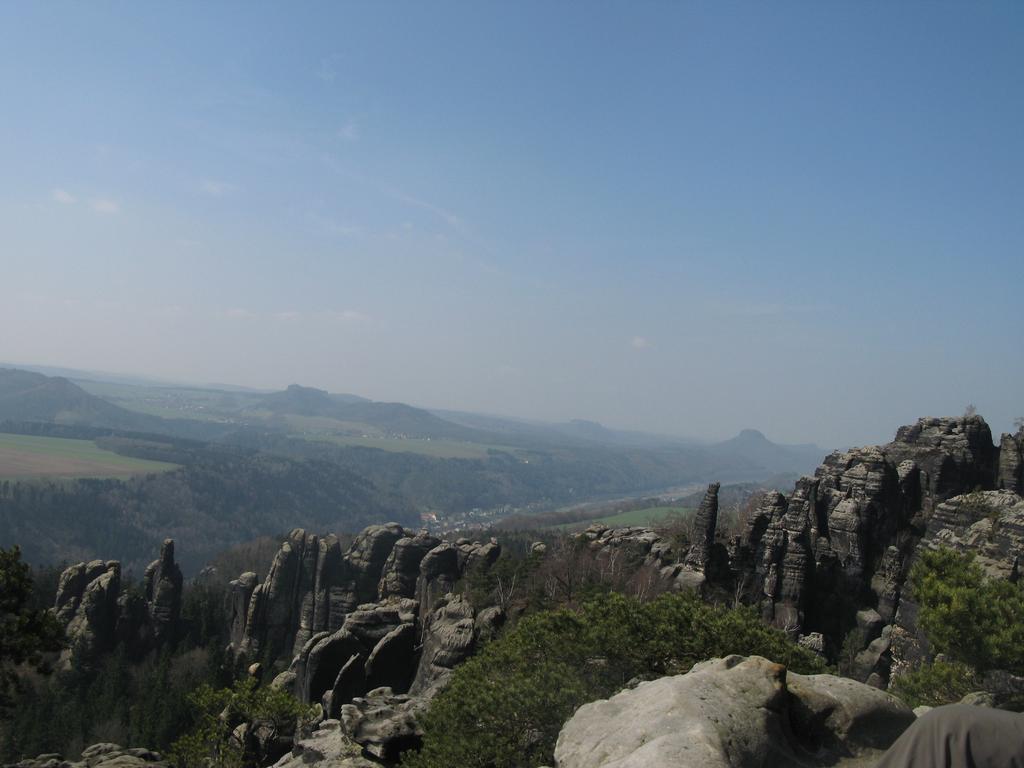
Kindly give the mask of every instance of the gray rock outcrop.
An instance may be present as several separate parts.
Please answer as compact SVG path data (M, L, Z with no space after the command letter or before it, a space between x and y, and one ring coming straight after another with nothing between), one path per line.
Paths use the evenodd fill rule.
M710 486L694 519L691 546L680 552L651 529L592 525L576 539L602 560L656 568L668 588L692 589L755 606L764 619L796 639L803 637L833 661L848 637L860 638L855 674L875 686L886 687L892 675L927 654L916 625L916 606L905 588L911 568L925 549L942 546L973 552L989 576L1018 579L1024 550L1024 518L1020 504L1021 456L1024 432L1003 436L997 448L987 424L978 415L955 418L926 418L900 428L891 443L833 452L811 476L799 479L790 494L768 491L724 547L717 530L717 485Z
M857 666L876 684L887 684L889 652L898 660L914 643L906 639L916 637L915 608L904 589L911 567L923 549L941 544L975 551L992 574L1009 577L1022 550L1024 527L1015 510L1020 498L1012 490L994 491L998 483L1010 484L1016 465L1011 455L1018 443L1004 437L1000 447L994 446L988 425L978 415L958 418L927 418L899 429L894 441L883 446L857 448L829 455L812 477L800 478L790 496L769 492L728 547L729 577L716 575L721 587L757 606L765 619L795 636L821 632L830 655L837 652L848 632L860 628L865 646L875 643ZM975 507L983 513L968 514L975 487L985 489ZM879 642L883 627L891 625L891 643ZM870 627L861 625L866 611L871 611Z
M291 650L291 666L270 684L289 691L307 703L320 703L328 720L341 718L347 738L362 744L372 754L389 755L418 742L419 735L409 731L412 715L445 685L452 668L470 656L481 637L493 637L505 616L497 607L477 612L465 598L451 594L459 581L474 571L490 569L502 551L496 541L474 542L464 538L452 544L423 533L411 535L395 524L367 527L343 555L334 536L317 537L297 528L282 544L264 581L257 585L254 574L245 574L231 584L227 604L235 650L252 658L278 658ZM248 607L241 610L248 594Z
M855 681L824 675L801 676L787 673L786 668L762 658L733 656L697 664L688 674L644 682L609 699L583 705L563 727L554 752L557 768L780 768L792 766L861 766L884 751L914 719L914 714L896 698Z
M174 642L179 627L183 585L182 574L174 558L174 541L168 538L163 544L159 558L148 566L145 572L142 595L127 589L122 593L121 567L119 562L98 560L73 565L64 570L60 577L53 612L64 628L69 643L60 656L58 666L65 670L76 664L84 668L90 668L100 656L121 645L131 658L136 658L168 642Z
M411 598L415 596L417 583L420 573L420 565L426 555L441 543L440 539L423 532L412 537L406 536L396 541L385 564L378 590L381 599L393 596Z
M410 569L419 565L419 551L435 541L430 537L410 536L396 523L368 527L357 536L346 553L342 554L338 539L333 534L321 537L298 528L292 531L275 556L266 578L251 589L244 621L233 620L232 626L241 628L241 638L232 642L235 650L252 658L277 658L298 653L311 637L320 632L334 632L342 626L347 616L363 604L388 596L411 596L409 585L419 577L410 575ZM241 582L232 588L232 600L243 598L249 586ZM228 606L233 618L240 613L232 601ZM407 539L413 543L402 543L400 559L394 548Z
M244 640L251 596L258 583L258 576L253 572L245 572L229 583L225 599L230 641L232 645L237 647Z
M120 562L95 560L88 563L79 563L64 570L59 581L54 610L57 619L64 627L68 645L61 653L59 664L64 669L70 668L73 661L88 667L100 654L111 651L115 642L119 607L118 603L121 585Z
M431 695L446 684L453 669L473 654L480 634L492 632L489 625L501 621L500 614L488 612L489 621L478 626L476 612L471 604L461 596L444 597L424 621L422 651L415 677L409 690L414 695Z
M144 748L125 748L113 743L98 743L87 747L83 750L79 760L73 762L64 760L59 754L47 754L3 766L3 768L170 768L170 764L158 753Z
M181 606L183 586L183 579L181 571L174 559L174 540L166 539L162 545L159 559L155 560L146 568L144 576L144 590L154 639L158 644L173 638L177 629Z
M418 715L425 711L427 700L403 694L394 694L390 688L377 688L341 707L341 728L347 736L376 758L390 763L396 761L402 752L419 748L422 742L422 731L418 722Z
M1024 426L1015 434L1003 434L1000 441L999 460L997 483L997 488L1011 490L1024 497Z
M309 768L309 766L321 766L325 768L379 768L379 763L368 760L362 756L362 748L348 737L341 728L341 723L336 719L327 719L320 723L317 729L306 738L297 741L290 752L275 763L273 768Z
M718 494L720 487L720 483L711 483L708 488L694 518L694 540L686 557L686 563L703 570L710 559L715 542L715 536L719 511Z

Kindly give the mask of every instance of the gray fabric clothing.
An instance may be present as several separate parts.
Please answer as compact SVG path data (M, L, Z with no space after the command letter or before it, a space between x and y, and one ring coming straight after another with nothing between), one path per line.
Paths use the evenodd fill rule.
M960 704L955 704L932 709L914 722L885 753L875 768L1024 768L1024 715L991 708Z

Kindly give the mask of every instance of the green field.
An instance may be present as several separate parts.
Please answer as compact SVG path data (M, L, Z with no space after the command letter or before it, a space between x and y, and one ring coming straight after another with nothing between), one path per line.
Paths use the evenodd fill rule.
M443 439L424 439L346 436L342 435L326 435L313 438L341 445L373 448L393 452L410 452L440 458L482 459L487 458L490 449L513 452L513 449L502 446ZM302 435L292 435L296 437L312 438Z
M166 471L177 468L176 464L126 457L100 448L91 440L30 436L0 433L0 479L59 478L123 478L135 475Z
M678 514L692 514L695 510L685 507L657 506L648 508L625 511L620 513L573 523L561 524L554 527L564 530L582 530L595 523L599 523L613 527L646 526L658 523L670 516Z

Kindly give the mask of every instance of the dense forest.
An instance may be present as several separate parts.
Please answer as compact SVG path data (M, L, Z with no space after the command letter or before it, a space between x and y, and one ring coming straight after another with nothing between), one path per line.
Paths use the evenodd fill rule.
M100 436L99 442L135 455L178 463L181 469L124 480L102 479L7 481L0 482L0 546L20 545L26 559L36 564L104 558L121 560L126 569L140 573L165 537L175 538L185 573L194 572L218 552L262 535L277 535L283 527L305 526L318 530L357 531L371 523L387 519L415 526L418 518L410 506L398 498L384 493L369 481L329 461L282 457L236 447L182 441L145 441Z
M136 570L145 564L139 553L152 554L165 536L177 539L185 572L193 572L217 552L244 541L299 526L323 531L354 532L371 523L387 520L417 526L420 512L459 513L478 508L548 506L601 496L632 493L691 480L710 470L703 461L684 468L678 456L588 448L535 450L527 453L492 450L486 459L443 458L289 438L273 432L243 429L216 443L90 427L0 422L1 431L47 436L96 440L96 444L121 454L179 464L179 470L127 479L11 480L0 482L0 546L20 543L27 561L40 564L115 557Z

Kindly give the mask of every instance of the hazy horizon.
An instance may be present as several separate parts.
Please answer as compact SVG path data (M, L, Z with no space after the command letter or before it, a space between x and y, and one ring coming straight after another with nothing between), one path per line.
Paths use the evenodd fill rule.
M0 360L167 379L280 389L292 383L424 406L553 421L588 419L616 428L716 440L756 427L776 442L834 446L883 442L919 416L958 415L972 402L997 435L1023 414L1024 158L1024 6L1013 2L965 6L910 2L897 5L477 5L468 3L251 5L8 4L0 8L0 164L0 218L5 297L0 306Z

